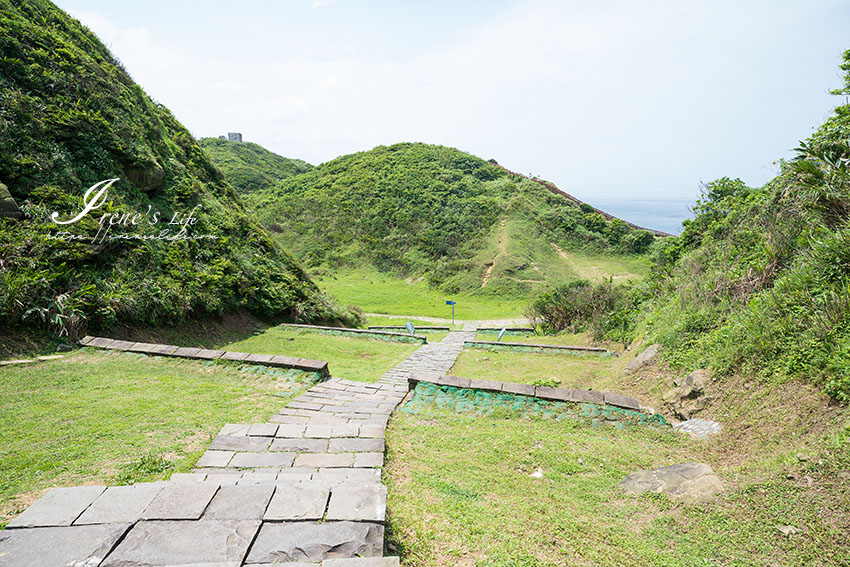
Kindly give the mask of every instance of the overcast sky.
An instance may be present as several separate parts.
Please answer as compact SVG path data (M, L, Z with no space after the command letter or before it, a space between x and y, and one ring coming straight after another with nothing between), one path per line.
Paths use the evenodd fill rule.
M112 50L139 84L200 138L235 131L277 153L317 164L345 154L403 141L420 141L456 147L523 173L537 175L592 203L594 197L639 196L691 199L698 194L700 182L726 175L760 186L776 173L775 160L792 156L790 151L842 101L827 91L840 85L840 54L850 47L850 2L843 0L632 1L388 0L265 0L117 2L113 0L59 0L58 4L91 28Z

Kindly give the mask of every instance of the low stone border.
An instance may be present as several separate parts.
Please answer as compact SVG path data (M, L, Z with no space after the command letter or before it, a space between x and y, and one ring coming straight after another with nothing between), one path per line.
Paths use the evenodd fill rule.
M444 331L449 332L452 330L450 326L415 326L415 331L432 332L440 332ZM406 329L406 327L402 325L387 325L383 326L377 325L367 327L368 330L376 330L389 329L402 331Z
M308 372L316 372L325 377L329 376L328 362L323 361L284 356L204 349L192 347L181 347L170 345L125 341L98 337L86 336L78 342L82 346L93 347L145 354L167 356L200 360L214 360L219 359L282 368L291 368Z
M284 327L309 330L320 333L341 336L373 335L376 338L399 342L404 342L420 344L425 344L428 340L423 336L411 335L404 333L399 333L375 330L335 327L329 327L312 325L294 324L286 323L279 326Z
M567 389L508 382L490 381L464 378L446 375L437 375L413 372L408 379L409 390L413 390L418 382L428 382L442 386L516 394L539 398L551 401L576 402L586 402L600 404L604 404L627 409L641 411L642 407L637 399L627 395L589 390Z
M478 348L486 350L519 350L525 352L544 352L548 350L554 351L593 352L604 354L611 354L607 349L599 347L588 347L565 345L549 345L530 343L517 343L486 341L473 340L475 341L464 341L464 348Z
M478 333L491 334L497 334L501 332L503 328L505 329L505 333L507 336L514 335L521 335L534 333L534 329L530 327L506 327L501 328L497 327L479 327L477 330Z

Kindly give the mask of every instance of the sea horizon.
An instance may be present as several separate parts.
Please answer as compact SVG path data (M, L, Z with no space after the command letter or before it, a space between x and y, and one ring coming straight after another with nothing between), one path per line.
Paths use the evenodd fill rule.
M687 219L691 219L694 215L691 209L696 203L696 198L690 199L640 198L623 197L599 197L586 201L596 208L628 222L645 228L657 230L676 235L680 234L682 230L682 222Z

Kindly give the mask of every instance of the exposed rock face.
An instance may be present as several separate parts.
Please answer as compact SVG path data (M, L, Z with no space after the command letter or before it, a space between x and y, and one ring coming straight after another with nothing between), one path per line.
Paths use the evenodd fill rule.
M637 471L628 475L618 485L628 493L638 494L648 491L656 493L664 493L672 499L687 504L691 504L705 501L711 498L723 490L722 481L713 471L709 465L700 463L683 463L650 470Z
M712 399L704 395L706 386L710 383L710 371L706 369L698 369L687 375L683 380L673 382L678 386L665 393L663 397L666 409L675 414L678 418L686 420L704 409Z
M658 344L653 344L648 347L638 356L627 364L624 370L624 374L631 374L636 372L646 366L653 364L657 359L659 353L662 347Z
M0 217L19 219L23 216L17 204L4 184L0 183Z
M131 167L125 169L125 173L129 181L140 190L144 192L154 192L161 188L164 184L165 178L164 170L156 163L152 163L141 167Z

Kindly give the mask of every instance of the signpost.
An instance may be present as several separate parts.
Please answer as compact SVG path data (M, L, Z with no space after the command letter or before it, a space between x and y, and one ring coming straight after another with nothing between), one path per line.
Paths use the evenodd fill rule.
M408 332L411 336L415 334L415 328L412 322L413 321L408 320L406 324L406 328Z
M456 301L451 300L447 300L445 305L451 305L452 307L452 324L454 324L455 320L455 307Z

